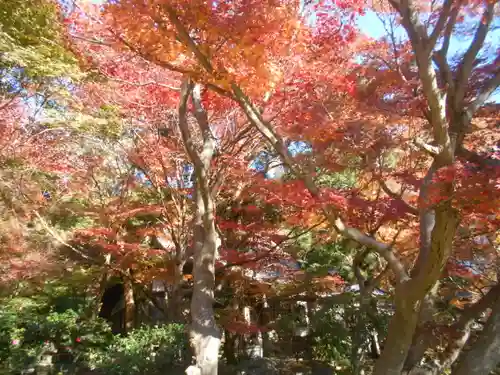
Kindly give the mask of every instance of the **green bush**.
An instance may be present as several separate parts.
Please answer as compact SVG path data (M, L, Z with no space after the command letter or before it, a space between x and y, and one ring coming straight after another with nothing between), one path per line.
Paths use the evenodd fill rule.
M319 312L313 321L313 328L315 333L313 347L313 354L316 359L327 362L331 362L342 367L351 365L349 359L352 348L351 328L347 321L345 307L339 306L333 306Z
M57 371L65 373L85 364L90 353L108 346L112 341L113 337L109 325L103 319L86 317L78 308L61 311L54 311L54 305L47 305L48 300L41 299L17 297L0 301L2 305L0 312L0 373L18 374L36 366L43 355L51 355L53 364Z
M89 361L91 369L101 371L107 375L135 375L165 373L165 369L170 369L177 364L181 363L186 353L187 347L187 343L184 326L177 324L172 324L168 325L150 327L146 326L134 330L126 337L116 337L111 345L104 351L96 351L90 356Z

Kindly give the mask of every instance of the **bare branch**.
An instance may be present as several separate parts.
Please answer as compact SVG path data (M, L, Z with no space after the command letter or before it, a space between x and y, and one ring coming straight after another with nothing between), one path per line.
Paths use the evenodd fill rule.
M434 52L433 57L434 61L438 67L442 79L445 84L446 89L447 87L448 96L453 95L454 85L454 78L446 57L446 54L441 51Z
M378 252L388 264L395 275L398 282L402 283L410 280L405 268L402 263L392 251L392 246L380 242L354 228L346 227L341 219L338 217L335 221L335 226L339 232L349 238Z
M413 142L416 146L430 155L434 157L439 155L441 153L442 149L441 147L432 145L427 143L421 139L419 138L415 138Z
M89 43L106 46L112 47L112 44L104 42L103 41L96 38L86 38L73 33L70 33L70 36L73 38L84 41Z
M443 37L443 42L440 51L442 53L446 56L448 52L452 34L455 26L460 8L459 4L453 9L453 11L450 17L449 17Z
M93 259L75 247L68 243L53 229L52 229L42 216L35 210L33 212L40 222L46 231L56 240L62 245L68 248L83 258L87 260L95 261Z
M314 196L319 197L320 193L316 185L310 175L301 173L289 151L286 147L283 141L277 134L270 124L263 120L259 111L254 107L250 101L244 94L240 87L233 83L233 91L236 99L251 122L273 147L280 156L284 162L297 177L303 180L310 193ZM387 261L399 282L407 281L409 278L403 265L394 254L389 245L382 243L354 228L347 227L339 216L332 210L327 209L323 211L330 223L338 232L351 239L376 251Z
M194 115L198 123L204 139L213 138L210 128L208 120L208 116L205 110L202 105L201 91L202 89L201 85L197 84L193 87L192 96L192 101L194 105Z
M368 255L370 253L370 249L364 249L364 250L360 252L354 257L353 262L353 266L354 274L356 278L359 285L360 290L363 294L365 288L364 288L366 280L366 278L362 275L361 270L361 266L364 261L364 260Z
M445 82L448 95L448 100L453 96L455 84L453 75L448 62L447 57L450 42L452 33L455 26L458 15L460 9L460 5L456 5L453 9L447 23L445 31L443 36L443 40L441 48L439 51L434 52L433 57L434 61L437 65L441 75L442 80Z
M430 50L426 50L426 43L428 40L427 32L425 27L419 19L419 15L412 0L405 0L399 1L389 0L391 4L398 11L402 18L402 22L414 47L418 47L423 52L428 54L426 55L430 55Z
M178 38L195 56L206 71L210 74L214 76L218 76L218 72L214 69L209 60L198 47L195 42L191 37L186 29L178 17L175 9L168 5L163 5L164 9L167 11L168 17L176 29L178 34ZM206 83L206 86L221 95L232 98L231 93L224 89L212 83ZM160 19L154 19L158 24L162 25L163 21ZM192 78L194 76L191 74Z
M184 74L195 75L195 72L176 66L164 60L160 60L152 54L145 51L140 50L140 49L133 45L120 35L119 35L112 30L109 31L131 51L141 57L145 60L153 63L159 66L167 69L171 71L180 73Z
M110 76L105 73L101 71L100 70L101 75L112 81L132 86L140 87L144 86L148 86L152 85L169 89L175 91L180 91L180 88L178 87L173 86L157 82L157 81L135 82L133 82L114 77Z
M382 189L388 196L400 202L405 206L408 211L414 215L418 215L419 213L418 209L417 209L409 204L402 198L402 194L398 194L389 189L385 181L381 180L379 182Z

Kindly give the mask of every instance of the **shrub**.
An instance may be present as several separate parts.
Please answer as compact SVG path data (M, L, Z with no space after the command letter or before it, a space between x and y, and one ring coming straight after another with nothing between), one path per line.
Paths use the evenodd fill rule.
M52 356L52 362L58 371L66 372L80 365L84 365L89 353L108 346L112 341L113 336L108 324L103 319L87 317L83 314L72 309L61 311L53 311L46 301L28 298L14 298L1 301L3 306L0 312L0 373L19 374L37 365L44 354Z
M128 336L124 337L117 336L106 351L96 351L90 356L89 361L91 369L100 370L107 375L136 375L161 373L165 373L165 369L170 369L177 364L181 363L186 353L188 347L184 327L183 325L175 324L150 327L146 326L133 330Z

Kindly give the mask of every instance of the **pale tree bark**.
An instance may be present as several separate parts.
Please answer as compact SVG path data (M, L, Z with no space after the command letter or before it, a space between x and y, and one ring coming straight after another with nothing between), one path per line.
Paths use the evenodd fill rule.
M175 254L173 258L174 262L173 271L173 283L170 295L168 297L168 320L171 322L176 322L180 323L185 321L183 314L184 304L184 295L182 286L184 281L183 269L187 258L186 246L181 244L177 241L173 241L175 245Z
M168 260L173 262L173 281L170 293L165 293L165 296L168 301L168 313L167 320L171 322L176 322L180 323L185 321L183 311L185 307L184 302L183 281L184 283L183 271L187 258L192 254L187 251L187 237L182 229L180 230L169 215L164 214L166 222L170 224L171 229L165 230L165 234L170 237L175 247L175 251L173 255L169 255ZM164 241L158 236L156 239L157 244L167 252L170 252L170 243ZM186 214L185 210L180 208L186 204L175 204L177 211L178 217L182 217L184 223L184 218ZM181 184L182 177L178 176L177 181Z
M217 375L218 369L218 357L221 338L221 333L216 323L213 306L214 300L215 278L215 263L219 239L215 225L215 204L210 185L209 171L215 148L215 141L211 132L206 113L201 105L200 86L194 84L187 78L183 84L181 91L181 102L179 108L179 127L186 150L190 159L194 166L196 181L194 187L195 212L194 229L194 261L193 276L194 284L191 305L191 315L192 319L190 333L190 337L197 364L186 371L191 374L208 375ZM187 103L190 96L196 110L194 114L202 137L200 146L196 145L188 124L187 111Z

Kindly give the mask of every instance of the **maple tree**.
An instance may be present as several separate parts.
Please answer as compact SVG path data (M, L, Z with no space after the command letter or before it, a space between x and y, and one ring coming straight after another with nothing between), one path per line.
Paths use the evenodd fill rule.
M411 276L387 245L346 224L332 207L330 201L325 213L336 230L345 236L377 251L385 258L396 277L396 309L384 352L375 369L375 373L400 373L418 323L419 310L412 307L423 302L429 290L440 276L451 252L453 240L459 221L459 211L448 198L452 196L454 175L442 175L454 164L455 154L470 154L463 148L464 130L475 112L497 86L496 74L471 102L465 94L477 55L493 18L494 3L487 3L476 37L458 67L459 84L452 85L450 80L451 68L445 60L447 44L459 13L465 10L447 1L442 8L435 10L436 20L431 17L429 22L436 22L430 36L414 15L418 10L409 2L391 2L394 9L400 13L403 24L407 31L412 48L410 53L416 61L418 73L413 79L417 93L427 102L422 113L432 128L435 145L430 145L417 139L416 143L434 159L419 190L418 209L421 227L420 252ZM282 118L275 118L270 122L258 107L268 102L261 103L265 91L255 92L256 87L269 89L275 78L265 80L268 85L252 85L234 75L232 55L225 50L226 40L220 41L217 26L221 21L217 12L222 6L204 4L188 9L179 4L162 4L156 7L146 5L138 7L133 1L110 6L109 11L113 18L113 26L118 28L127 47L160 66L187 74L205 84L214 91L231 98L241 107L248 119L272 145L290 170L304 182L302 197L311 194L312 199L324 196L315 183L311 174L298 166L275 126ZM332 12L319 13L317 30L316 54L323 48L330 53L320 55L325 58L338 51L329 42L349 41L352 36L340 22L339 8L334 8ZM432 65L434 47L439 38L443 38L445 50L441 51L441 84L447 83L449 92L446 100L439 91L437 78ZM306 29L295 26L296 36L286 30L280 30L280 45L290 49L302 47L300 42L291 44L300 39ZM287 65L284 57L278 58L280 51L270 50L268 57L269 65L278 60L293 78L293 66ZM140 31L122 21L133 12L141 14L147 22L137 24ZM300 125L300 129L307 129L307 122L312 116L302 109L300 118L291 108L287 108ZM263 24L259 34L260 39L272 35L275 29ZM242 58L238 65L243 72L254 64L254 60ZM273 27L294 24L275 21L280 12L262 19L273 21ZM253 56L260 56L255 43L245 48ZM325 77L333 76L316 65L314 72L320 72ZM249 8L243 13L230 13L224 8L224 18L230 18L229 14L249 14ZM334 194L333 199L337 208L344 199ZM299 12L296 6L289 15L296 18ZM318 59L308 62L309 66L322 63ZM238 53L238 44L228 43ZM273 105L272 99L267 113L272 113ZM163 38L159 45L155 41L161 34ZM231 29L231 36L239 34L237 30ZM178 66L180 56L185 69ZM175 57L163 51L175 51ZM257 79L261 73L257 70L253 76ZM222 44L217 51L209 50ZM196 37L189 33L196 29ZM261 60L258 66L267 66ZM404 326L406 335L400 335ZM190 9L196 9L196 13L190 13ZM466 105L467 110L463 113L462 108Z
M475 190L491 201L497 200L498 189L492 186L498 178L496 160L486 153L481 156L467 147L477 147L474 141L488 132L474 129L473 117L498 86L498 72L495 68L495 60L481 59L480 53L489 47L484 41L493 21L495 4L491 2L474 2L459 4L452 2L443 2L421 21L414 17L420 10L415 2L394 2L389 3L400 16L400 22L408 36L408 42L398 43L395 38L396 20L386 20L389 35L382 42L389 46L387 56L373 55L373 66L382 76L388 74L392 75L391 81L400 87L394 97L384 100L384 93L394 92L389 87L379 85L374 82L373 89L380 90L373 98L383 104L395 104L398 111L422 118L424 127L421 134L431 142L424 142L418 133L411 140L432 159L432 163L422 175L423 179L419 188L418 204L420 223L420 249L411 277L416 282L409 281L402 290L407 286L414 297L402 296L407 292L401 291L401 303L411 305L416 302L425 304L419 315L418 310L401 314L401 326L410 327L409 322L422 329L428 323L433 301L432 293L427 294L440 277L441 270L447 263L458 243L453 241L460 222L464 225L484 225L494 232L497 226L494 209L469 204L467 196L468 187L477 183ZM386 343L391 349L384 352L380 364L374 373L399 373L406 358L406 353L412 340L414 344L407 361L409 369L417 364L427 347L424 337L410 329L406 338L395 330L392 339L390 332ZM450 40L462 31L461 22L476 22L476 28L468 48L461 54L453 55L449 53ZM464 345L468 332L464 336L458 335L447 354L451 355L429 372L438 371L449 366L456 360L461 340ZM466 357L456 366L457 373L474 371L469 367L471 358ZM477 74L488 74L490 79L485 85L478 85ZM495 366L494 362L485 362L483 368L474 370L478 373L487 372ZM390 354L390 350L399 351L405 355ZM478 186L485 187L483 194L478 191ZM474 177L470 174L471 168L477 170ZM394 369L388 370L390 363L394 363ZM397 327L396 317L391 324ZM410 70L411 64L417 68Z
M453 374L487 373L497 366L498 294L496 272L499 188L496 125L498 108L485 102L498 88L497 46L489 42L499 5L492 1L436 2L399 1L375 2L369 8L362 1L311 1L274 0L258 1L125 1L96 5L86 2L71 4L64 34L67 46L56 73L75 80L61 84L50 75L48 86L36 86L35 93L57 87L57 105L43 106L42 132L17 139L23 118L10 115L25 108L15 95L6 97L1 120L9 118L2 134L6 161L17 143L27 166L61 177L62 186L49 186L51 199L24 202L42 225L44 233L71 254L72 264L97 271L93 283L100 304L113 274L123 281L125 331L131 333L141 319L136 315L143 296L167 314L170 321L191 321L190 338L197 362L188 371L216 375L223 328L225 357L234 357L234 335L263 335L283 322L288 310L271 319L251 320L250 307L261 312L294 299L328 308L328 298L339 305L360 302L344 314L348 322L338 330L350 331L349 368L355 375L372 365L362 357L382 315L392 315L383 348L373 367L373 374L440 373L453 367ZM354 24L365 11L377 13L387 35L376 41L361 34ZM148 285L157 279L167 281L169 301L166 308L150 293ZM466 306L455 297L458 290L476 290L485 295ZM359 294L322 297L322 293L340 293L347 283L358 283ZM457 38L469 38L469 47L452 55L449 44ZM492 311L483 330L475 333L473 322L490 307ZM41 57L19 52L16 63L31 66L31 58L46 58L43 46ZM379 287L394 298L394 307L389 309L375 292ZM191 287L190 319L184 316L185 286ZM68 56L76 56L83 74L68 70ZM457 317L450 316L440 302L450 300ZM264 282L255 280L257 274L276 275ZM32 179L30 188L38 195L42 187ZM1 173L12 178L12 168L3 168ZM432 351L439 352L432 363L427 360ZM284 341L291 328L277 334ZM350 270L327 275L334 268ZM192 262L192 277L184 275ZM4 191L15 191L11 184Z
M1 82L0 87L0 152L2 183L2 237L5 245L2 250L2 279L7 285L14 280L37 276L32 265L39 264L39 271L48 272L56 266L51 256L55 243L50 237L44 234L43 223L37 216L41 217L54 206L54 201L64 192L64 173L70 173L76 169L63 161L66 154L64 137L60 137L56 128L54 132L39 122L41 112L56 102L65 103L67 91L60 81L65 79L69 82L79 79L79 72L75 57L65 49L64 26L58 21L57 6L50 2L41 1L31 4L20 2L2 2L0 61ZM47 39L51 34L52 42ZM53 194L51 201L49 191Z

